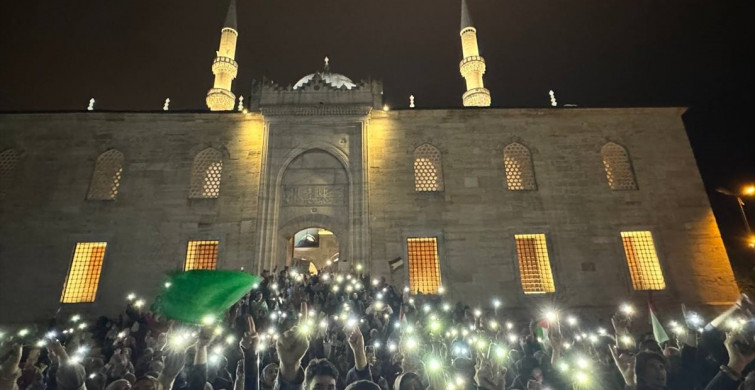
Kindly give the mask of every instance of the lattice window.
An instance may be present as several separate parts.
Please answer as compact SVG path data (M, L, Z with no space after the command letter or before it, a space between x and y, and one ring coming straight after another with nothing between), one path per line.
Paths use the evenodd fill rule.
M71 303L94 302L97 290L107 243L105 242L78 242L75 247L70 268L64 283L62 294L60 300L61 303Z
M410 289L414 292L421 292L425 294L436 294L441 283L441 279L437 243L437 237L419 237L417 238L408 238L407 243L409 269Z
M636 190L637 187L630 159L625 148L615 143L611 142L602 147L601 152L602 160L605 168L608 184L611 190Z
M117 196L122 174L124 159L123 155L120 151L112 149L102 153L97 159L94 170L87 197L90 200L114 200Z
M207 148L196 155L193 165L191 178L189 198L219 198L221 180L223 163L222 158L222 153L216 149L212 148Z
M212 241L188 241L187 250L184 271L199 269L208 270L213 270L217 268L218 248L219 241L216 240Z
M414 154L415 191L420 192L434 192L443 191L444 186L443 181L441 157L440 150L429 144L424 144L415 149Z
M0 153L0 199L4 199L8 190L13 184L13 178L15 175L15 169L20 159L20 155L15 149L8 149Z
M521 234L515 236L519 267L522 289L525 294L539 294L555 292L555 286L550 263L546 242L546 238L544 234Z
M524 145L517 143L512 143L504 148L504 161L506 177L506 181L508 190L537 190L533 166L530 151Z
M621 232L622 241L632 281L633 288L636 290L660 290L665 289L665 281L655 247L651 232L647 231L629 231L625 232Z

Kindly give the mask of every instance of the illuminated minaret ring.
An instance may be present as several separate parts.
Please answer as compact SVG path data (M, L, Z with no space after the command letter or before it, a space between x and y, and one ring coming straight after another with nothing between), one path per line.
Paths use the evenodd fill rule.
M483 79L486 69L484 58L479 55L479 50L477 40L477 31L472 22L466 0L462 0L461 5L461 25L460 34L462 46L463 56L459 66L461 75L466 80L466 91L463 95L463 105L468 106L487 107L491 105L491 99L489 90L484 87Z
M221 37L219 47L212 65L212 71L215 77L213 88L208 91L206 99L206 103L211 111L229 111L234 109L236 100L235 96L231 90L232 82L236 78L238 70L238 65L235 59L236 44L238 35L236 9L236 0L231 0L230 3L224 26L221 30Z

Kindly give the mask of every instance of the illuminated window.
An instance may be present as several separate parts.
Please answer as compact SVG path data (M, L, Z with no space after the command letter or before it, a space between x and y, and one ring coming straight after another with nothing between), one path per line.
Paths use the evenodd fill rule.
M194 160L191 177L189 198L218 198L220 190L223 163L222 158L222 153L216 149L212 148L207 148L197 154Z
M648 231L630 231L628 232L621 232L621 236L632 281L633 288L636 290L660 290L665 289L665 282L651 233Z
M60 301L63 303L71 303L94 302L97 290L107 243L105 242L81 242L76 244L74 251L72 260L69 271L65 280Z
M546 238L544 234L521 234L515 236L519 267L522 289L525 294L538 294L555 292L555 286L551 269L546 243Z
M4 199L8 190L12 185L12 179L15 173L15 169L20 158L19 153L13 149L8 149L0 153L0 199Z
M407 242L410 286L412 292L421 292L425 294L436 294L441 283L441 279L436 237L425 237L421 238L408 238Z
M113 149L102 153L97 159L94 170L87 197L90 200L114 200L118 193L123 168L124 158L122 153Z
M189 241L187 249L184 271L199 269L213 270L217 268L218 248L219 241Z
M611 190L636 190L637 187L630 159L625 148L613 142L610 142L602 147L601 152L602 159L605 169L608 184Z
M507 186L508 190L536 190L536 184L530 151L524 145L517 143L512 143L504 148L504 160Z
M441 158L440 150L429 144L424 144L415 149L414 154L415 191L420 192L434 192L443 191L443 180Z

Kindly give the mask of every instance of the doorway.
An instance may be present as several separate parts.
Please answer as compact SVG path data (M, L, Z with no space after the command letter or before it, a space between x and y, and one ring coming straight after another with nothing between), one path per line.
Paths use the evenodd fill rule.
M290 240L289 247L291 250L292 267L303 271L307 271L312 275L317 274L323 269L334 265L338 263L340 259L340 250L338 240L336 236L333 232L326 229L315 227L299 230Z

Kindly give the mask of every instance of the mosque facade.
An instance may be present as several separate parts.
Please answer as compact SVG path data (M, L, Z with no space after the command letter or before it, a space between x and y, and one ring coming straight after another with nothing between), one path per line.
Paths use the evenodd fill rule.
M257 273L291 267L315 273L327 267L369 273L417 293L446 295L449 300L487 303L494 297L513 309L550 301L574 307L611 307L627 299L686 303L689 307L727 305L738 298L736 283L681 118L683 107L583 108L495 108L484 85L485 61L477 49L477 31L462 0L460 73L468 87L461 97L463 109L389 109L383 105L381 81L356 81L332 71L329 63L287 88L265 79L238 96L231 91L239 67L234 58L239 34L232 0L212 69L216 79L206 97L208 112L102 112L0 113L0 316L0 323L46 319L59 312L108 313L119 309L130 292L149 299L159 293L166 273L189 269L226 269ZM307 249L328 248L327 256L307 256Z

